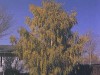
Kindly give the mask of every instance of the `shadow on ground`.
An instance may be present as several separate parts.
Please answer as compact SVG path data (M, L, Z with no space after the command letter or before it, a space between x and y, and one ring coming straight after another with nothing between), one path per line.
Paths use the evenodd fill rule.
M27 73L20 73L18 70L14 69L6 69L4 73L4 75L30 75Z
M100 64L94 64L90 65L78 65L74 67L72 71L71 71L69 75L100 75Z
M90 65L79 65L75 66L71 72L70 71L69 75L100 75L100 64L94 64ZM21 73L23 74L19 73L19 71L15 69L6 69L4 73L4 75L30 75L27 73Z

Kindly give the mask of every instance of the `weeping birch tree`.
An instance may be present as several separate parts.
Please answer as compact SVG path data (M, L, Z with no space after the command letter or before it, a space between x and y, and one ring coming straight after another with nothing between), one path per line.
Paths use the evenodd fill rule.
M69 13L65 11L60 3L57 3L51 0L49 1L48 2L47 0L42 2L42 6L40 7L34 5L30 5L30 10L34 17L32 18L28 17L26 18L26 22L29 27L31 31L29 32L24 28L22 28L18 31L20 35L20 39L17 41L16 48L17 49L16 52L20 59L26 60L25 61L25 67L26 65L29 69L29 73L32 75L68 75L68 74L77 63L80 62L81 58L81 54L82 52L83 46L87 39L85 36L79 36L78 33L72 32L71 30L73 26L77 23L76 16L76 12L73 12Z

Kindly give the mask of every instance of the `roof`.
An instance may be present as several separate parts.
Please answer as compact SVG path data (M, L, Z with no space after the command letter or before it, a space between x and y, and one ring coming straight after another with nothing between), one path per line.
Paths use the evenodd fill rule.
M0 52L10 52L14 50L14 46L10 45L0 45Z
M14 50L15 52L14 46L10 45L0 45L0 56L10 56L14 55Z

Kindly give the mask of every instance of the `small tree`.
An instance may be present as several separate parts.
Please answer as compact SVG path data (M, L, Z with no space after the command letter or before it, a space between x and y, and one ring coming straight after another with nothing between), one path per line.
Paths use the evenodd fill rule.
M11 37L10 35L10 44L11 42L13 46L14 45L17 43L16 37L12 35Z
M30 5L30 10L34 16L34 18L30 19L32 18L27 17L26 22L29 25L31 32L28 32L26 29L22 28L21 28L19 32L20 36L20 38L16 45L17 51L18 56L22 59L26 61L26 66L28 66L30 74L33 75L66 75L72 70L73 66L77 64L80 60L83 46L87 38L84 36L79 37L78 34L71 31L72 27L77 23L75 16L76 18L76 12L74 12L70 13L70 14L63 10L62 5L51 0L49 1L45 0L47 1L43 1L42 6L43 7L39 7L32 5Z

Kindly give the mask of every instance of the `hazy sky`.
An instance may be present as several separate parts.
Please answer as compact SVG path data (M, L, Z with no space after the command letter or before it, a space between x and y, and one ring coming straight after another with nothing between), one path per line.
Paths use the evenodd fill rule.
M65 10L70 12L70 10L76 10L77 14L77 17L78 23L74 28L74 29L72 30L77 31L81 34L86 33L87 31L91 31L95 34L93 35L96 35L96 39L98 40L99 43L100 41L99 42L100 37L99 39L100 33L100 24L99 26L100 22L100 0L57 0L57 1L62 3ZM23 26L27 28L27 26L25 24L25 17L28 16L32 16L32 15L29 11L29 5L32 4L39 5L40 7L41 1L42 0L0 0L0 6L4 7L13 17L14 19L12 25L14 26L11 31L11 35L12 35L18 36L17 31L20 26ZM10 34L9 36L4 37L0 39L0 44L10 44L9 42L9 38Z

